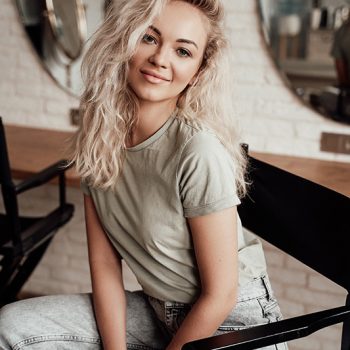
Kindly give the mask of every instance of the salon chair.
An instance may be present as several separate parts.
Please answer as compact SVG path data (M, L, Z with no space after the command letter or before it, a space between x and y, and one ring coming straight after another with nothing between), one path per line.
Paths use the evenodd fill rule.
M21 288L35 268L46 250L58 229L63 225L69 221L73 214L74 208L72 204L67 203L65 193L66 189L65 184L65 161L60 161L55 163L31 177L19 183L15 184L12 179L7 150L4 128L0 117L0 181L5 213L0 213L0 306L16 300L16 297ZM24 217L19 214L17 195L46 183L55 177L58 177L59 204L54 210L41 217Z
M249 156L249 176L252 183L246 196L238 209L244 227L253 232L265 240L342 287L347 291L347 297L344 305L267 324L187 343L182 349L187 350L198 350L221 349L243 350L254 349L303 337L323 328L343 321L343 328L341 344L341 350L350 350L350 258L348 241L350 232L349 218L350 214L350 198L329 189Z

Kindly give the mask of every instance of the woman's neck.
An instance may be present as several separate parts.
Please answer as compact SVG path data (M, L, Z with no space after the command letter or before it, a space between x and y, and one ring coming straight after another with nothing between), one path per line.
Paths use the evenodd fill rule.
M133 129L128 142L128 147L132 147L144 141L154 134L158 130L161 128L168 119L176 107L175 103L169 103L158 105L153 104L155 103L146 103L144 102L140 104L138 114L137 123Z

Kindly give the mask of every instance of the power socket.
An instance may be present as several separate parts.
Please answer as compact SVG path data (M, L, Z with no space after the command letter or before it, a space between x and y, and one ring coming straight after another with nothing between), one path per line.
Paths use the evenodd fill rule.
M74 125L78 126L80 123L80 113L79 109L75 108L71 108L69 112L71 123L73 125Z
M334 133L322 132L321 137L321 151L329 152L346 154L350 154L350 134L338 134Z

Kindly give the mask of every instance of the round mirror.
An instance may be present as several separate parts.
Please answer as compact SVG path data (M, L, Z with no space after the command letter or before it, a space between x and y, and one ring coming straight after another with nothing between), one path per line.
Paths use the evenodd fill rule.
M50 74L58 83L62 87L70 93L78 97L82 90L82 84L80 72L80 67L83 53L86 49L87 45L87 38L90 37L100 24L104 18L106 6L110 1L104 0L16 0L17 7L19 11L22 22L30 40L39 56L44 66Z
M258 0L265 39L270 48L270 52L287 83L300 98L309 106L327 118L344 123L350 124L350 0Z
M46 0L47 14L52 31L58 47L67 57L73 61L80 56L86 36L86 30L87 32L86 23L85 10L81 0L77 0L73 1L69 0Z

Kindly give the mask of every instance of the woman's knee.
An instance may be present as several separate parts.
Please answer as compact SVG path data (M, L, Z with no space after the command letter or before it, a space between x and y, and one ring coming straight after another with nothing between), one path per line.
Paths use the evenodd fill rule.
M31 339L33 343L39 339L45 345L44 341L50 340L50 342L57 341L63 342L67 340L72 344L72 340L78 344L90 344L86 349L91 349L99 348L99 336L97 330L92 308L91 299L90 295L59 295L57 296L50 296L27 299L4 306L0 311L0 349L12 349L11 345L20 344Z
M19 302L15 302L4 306L0 309L0 349L10 349L13 342L13 340L17 338L16 333L21 328L19 323L23 322L22 314L21 309L19 305L18 306Z
M20 319L20 307L18 306L18 302L13 302L15 303L8 304L4 306L0 309L0 332L7 328L13 328L16 319Z
M4 329L10 329L14 327L18 332L30 332L34 334L39 331L54 331L63 329L68 330L71 326L83 324L86 326L89 320L93 324L93 314L90 299L88 295L59 295L55 296L47 296L34 298L23 300L4 306L1 310L0 327L1 331Z

